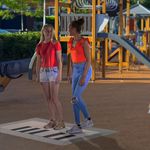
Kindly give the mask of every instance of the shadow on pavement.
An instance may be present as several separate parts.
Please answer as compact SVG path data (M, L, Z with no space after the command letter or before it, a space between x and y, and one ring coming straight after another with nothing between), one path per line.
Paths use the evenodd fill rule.
M105 137L97 137L99 138L92 139L87 141L83 139L82 140L84 141L75 143L76 146L81 150L126 150L122 148L118 145L118 144L116 140L111 138Z

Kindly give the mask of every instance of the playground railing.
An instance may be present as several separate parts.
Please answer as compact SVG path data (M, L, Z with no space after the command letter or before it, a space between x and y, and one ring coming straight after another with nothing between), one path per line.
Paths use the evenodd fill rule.
M69 14L63 13L61 14L60 15L60 34L63 35L68 35L68 27L70 23L74 20L82 17L82 19L83 17L85 21L82 33L84 35L91 35L92 33L91 29L92 29L91 25L92 26L91 22L92 24L92 14Z

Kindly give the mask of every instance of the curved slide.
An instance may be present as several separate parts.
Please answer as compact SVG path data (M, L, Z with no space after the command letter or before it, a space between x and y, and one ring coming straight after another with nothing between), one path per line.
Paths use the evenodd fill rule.
M115 34L103 33L97 33L97 38L107 38L111 39L116 42L122 46L126 49L130 51L133 55L135 55L136 58L142 63L150 68L150 59L143 53L133 44L128 40L123 37L119 37L119 36Z
M75 3L78 8L83 9L92 9L92 0L74 0L73 3ZM118 0L106 0L106 7L107 11L112 12L117 10L118 6ZM96 9L102 9L102 4L100 5L96 5Z

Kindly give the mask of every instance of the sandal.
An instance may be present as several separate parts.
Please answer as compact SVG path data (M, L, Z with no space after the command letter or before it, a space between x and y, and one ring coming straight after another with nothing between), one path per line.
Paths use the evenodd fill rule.
M45 130L46 129L54 128L56 126L56 122L54 120L50 120L49 123L44 126Z
M55 126L52 128L55 130L60 130L66 127L65 126L65 125L63 121L59 122L57 122Z

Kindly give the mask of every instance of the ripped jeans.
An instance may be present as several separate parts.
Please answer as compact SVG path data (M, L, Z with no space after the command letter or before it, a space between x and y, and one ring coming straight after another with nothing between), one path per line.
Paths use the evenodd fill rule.
M86 105L82 97L82 94L85 89L87 86L92 74L92 67L90 67L86 76L84 85L81 86L79 83L83 73L85 65L85 63L80 63L82 64L73 64L73 68L72 81L72 93L73 97L72 99L74 115L76 124L80 124L80 111L81 111L85 119L88 119L90 116Z

